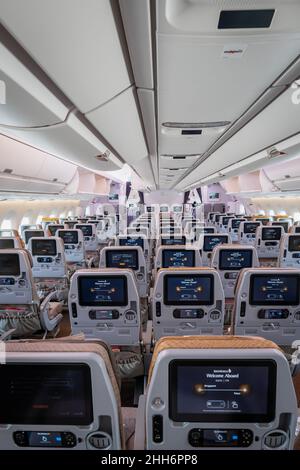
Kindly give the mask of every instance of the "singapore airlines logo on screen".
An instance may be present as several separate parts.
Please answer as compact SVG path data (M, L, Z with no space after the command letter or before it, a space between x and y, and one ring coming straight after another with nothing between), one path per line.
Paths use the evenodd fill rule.
M4 81L2 80L0 80L0 104L6 104L6 85Z

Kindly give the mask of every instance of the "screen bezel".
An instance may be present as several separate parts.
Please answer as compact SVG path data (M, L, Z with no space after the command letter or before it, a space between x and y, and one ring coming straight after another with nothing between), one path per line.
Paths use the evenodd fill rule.
M2 422L1 418L0 424L21 425L66 425L85 426L93 424L94 419L93 400L91 390L92 392L92 386L91 369L89 365L84 363L51 363L25 363L30 368L41 366L43 369L50 365L54 368L54 372L60 369L69 370L72 368L76 370L81 369L84 375L84 384L88 384L84 388L83 392L84 392L83 396L86 404L87 412L85 419L79 419L75 417L64 419L60 418L47 420L47 422L41 417L33 422L24 415L24 419L23 420L6 417L7 419ZM13 362L8 364L4 367L15 366L20 367L21 373L24 372L24 363Z
M253 251L250 249L245 249L247 248L243 249L220 249L219 254L219 268L220 270L229 271L238 271L245 268L251 267L253 262ZM250 253L250 266L242 267L239 268L235 267L224 267L222 264L222 255L225 253L229 253L235 252Z
M191 252L192 256L192 266L185 266L187 265L179 266L180 267L195 267L195 250L176 249L168 248L163 250L162 251L162 267L165 268L166 257L168 253L169 252L178 253L182 252L190 254ZM170 267L179 267L178 266L171 266L167 266Z
M166 305L176 305L183 306L208 305L206 306L214 305L214 293L215 289L214 282L214 278L213 274L166 274L164 277L163 293L164 303ZM168 288L167 283L169 278L175 279L178 278L182 279L183 278L189 278L187 277L200 278L209 278L211 282L210 297L208 302L204 301L197 300L191 301L168 301Z
M263 305L270 306L274 305L278 306L295 306L299 304L300 275L290 273L280 274L276 274L276 271L272 274L251 274L250 278L249 295L249 304L254 306L258 306ZM298 295L297 299L293 302L288 303L284 301L279 300L275 301L270 301L266 300L258 302L254 300L254 282L255 278L269 278L274 277L287 277L292 278L297 277L297 285L296 290Z
M277 366L276 362L272 360L249 359L215 359L175 359L170 361L168 369L169 399L169 418L175 422L211 422L222 423L226 422L235 423L250 423L254 422L261 423L268 423L274 421L276 405L277 371ZM181 414L177 412L177 393L178 366L198 366L245 367L245 365L251 367L268 367L269 371L268 377L267 406L267 412L264 414L248 414L244 413L234 414L226 413L222 416L221 414L216 415L212 413L186 414L188 413Z
M114 250L106 250L105 254L106 266L106 267L110 268L125 269L131 269L135 271L139 270L139 256L138 251L139 250L135 249L130 250L125 248L126 249L120 248L122 249ZM126 253L132 254L135 258L135 263L134 267L130 267L126 266L122 267L118 266L111 266L110 263L110 259L109 259L114 253L121 254L128 254Z
M91 302L87 303L82 301L82 291L81 287L82 283L82 279L89 279L96 280L103 279L104 276L95 275L89 276L78 276L77 280L78 286L78 302L81 307L86 307L95 306L100 308L110 306L127 306L128 304L127 276L123 275L119 275L115 276L109 275L105 276L106 281L107 280L122 279L123 283L124 291L124 298L122 302L112 302L104 301L100 303L99 301L95 302Z

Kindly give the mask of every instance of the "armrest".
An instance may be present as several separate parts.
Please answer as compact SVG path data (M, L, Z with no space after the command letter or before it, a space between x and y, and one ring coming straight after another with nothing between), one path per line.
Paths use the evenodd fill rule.
M144 395L140 395L136 417L136 424L134 442L134 450L144 450L145 448L145 415L146 396Z
M145 345L146 353L150 353L151 346L152 342L152 321L150 320L147 321L146 330L142 332L142 336L144 347Z
M47 331L53 331L61 320L62 320L63 316L61 313L57 314L54 318L50 318L49 315L49 305L52 299L57 296L57 291L52 291L54 292L50 292L40 305L40 319L42 327Z

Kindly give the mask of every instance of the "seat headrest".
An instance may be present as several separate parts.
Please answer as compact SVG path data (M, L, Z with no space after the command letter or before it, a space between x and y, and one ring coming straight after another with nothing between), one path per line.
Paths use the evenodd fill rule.
M274 343L273 342L260 337L240 336L170 336L162 338L156 343L153 354L149 370L148 382L150 381L153 369L156 361L160 353L163 351L171 349L188 349L192 350L207 349L273 349L280 350L279 346Z

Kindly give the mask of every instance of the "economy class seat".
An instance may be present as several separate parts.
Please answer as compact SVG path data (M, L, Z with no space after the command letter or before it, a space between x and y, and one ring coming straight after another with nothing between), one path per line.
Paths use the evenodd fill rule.
M113 356L105 343L98 340L84 341L79 337L71 337L53 340L39 341L6 341L6 364L0 367L1 394L0 413L0 449L11 450L117 450L124 449L127 436L124 432L123 413L121 409L120 380ZM27 393L29 384L31 393ZM58 393L61 398L57 400ZM13 390L10 384L14 384Z
M0 331L3 335L2 338L8 335L15 337L28 337L42 329L46 332L55 332L62 318L61 310L62 308L61 303L55 302L50 302L55 298L55 293L51 293L41 302L38 296L32 275L32 258L28 251L21 249L10 249L0 251Z
M145 396L141 397L139 406L146 421L146 430L145 435L138 434L142 427L137 421L136 434L136 445L139 449L144 443L148 450L217 450L224 449L255 450L283 450L292 449L294 444L298 410L289 364L283 353L275 343L261 338L229 336L192 336L188 337L173 337L163 338L156 343L149 371L148 384Z

